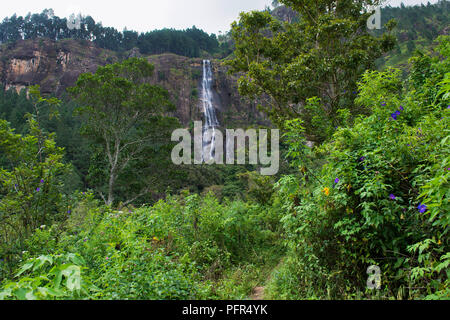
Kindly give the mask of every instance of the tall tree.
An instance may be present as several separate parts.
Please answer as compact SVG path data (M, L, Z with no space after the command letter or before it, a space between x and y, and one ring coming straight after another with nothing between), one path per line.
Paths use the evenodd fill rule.
M150 85L147 81L154 71L154 66L148 63L145 59L132 58L123 62L100 67L95 74L87 73L80 76L75 87L68 89L82 106L79 110L79 114L84 118L83 132L97 144L97 157L106 157L107 171L105 181L101 181L97 187L99 193L107 205L112 205L116 198L115 190L123 183L133 187L134 194L124 201L127 205L149 192L155 185L154 178L161 174L153 166L147 165L153 161L147 158L149 148L156 147L165 139L170 141L170 134L165 134L167 130L174 122L173 118L169 118L167 114L175 108L170 101L168 91L158 86ZM142 179L138 185L133 181L124 181L124 176L129 175L130 167L139 163L140 172L136 175Z
M232 34L236 44L235 59L227 62L231 67L231 72L240 72L244 74L239 81L239 89L241 94L252 99L266 98L265 106L261 107L277 125L282 125L285 119L299 118L303 120L308 138L313 141L321 142L331 133L334 128L347 119L349 114L363 112L355 107L353 103L357 89L356 82L364 71L373 67L376 59L394 46L396 40L389 34L384 34L380 37L376 37L370 33L367 27L367 21L372 12L368 7L379 2L370 0L280 0L299 14L299 21L290 23L279 21L267 12L258 12L242 13L239 22L233 22ZM392 22L387 27L392 28Z

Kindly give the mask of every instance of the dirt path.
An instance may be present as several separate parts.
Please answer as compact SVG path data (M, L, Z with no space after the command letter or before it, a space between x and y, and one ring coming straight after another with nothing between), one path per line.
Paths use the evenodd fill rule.
M264 295L265 287L255 287L251 296L250 295L250 300L264 300Z

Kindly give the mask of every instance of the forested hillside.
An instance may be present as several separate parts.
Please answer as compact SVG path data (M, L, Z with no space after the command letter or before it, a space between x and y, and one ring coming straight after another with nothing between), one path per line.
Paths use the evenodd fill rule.
M3 43L2 76L9 81L9 90L0 90L0 300L218 300L241 299L322 300L450 300L450 245L449 236L450 208L450 74L447 0L434 5L382 9L384 29L374 32L367 29L367 20L372 13L365 8L374 1L280 0L274 10L243 12L219 45L216 38L196 29L156 31L142 34L105 28L84 17L82 30L63 29L66 22L48 12L23 18L14 16L5 20L0 27ZM228 128L258 128L276 136L274 129L280 130L280 167L277 174L265 176L259 172L263 164L206 164L202 148L202 164L175 164L173 131L184 128L192 137L195 131L194 120L207 120L210 110ZM208 62L194 57L207 58L214 54L221 58ZM51 92L49 83L61 89L56 95ZM266 147L267 156L277 156L277 152ZM226 154L236 156L241 150L234 148ZM18 93L11 84L24 85ZM271 147L279 142L272 138Z
M195 27L185 30L164 29L143 33L125 30L121 32L111 27L105 27L100 23L96 23L92 16L80 17L76 27L69 28L67 18L60 18L54 15L50 8L39 14L29 14L24 17L15 15L4 19L0 26L0 43L14 42L21 39L25 40L30 39L45 38L53 40L70 39L88 40L94 42L98 47L115 51L127 51L137 47L142 54L159 54L168 52L190 57L198 57L204 53L211 54L218 53L221 49L217 38L214 34L210 35Z
M377 61L378 68L383 68L387 66L406 66L408 59L412 57L416 49L429 50L433 47L433 40L440 35L448 35L450 22L450 2L446 0L433 4L429 3L425 5L414 5L414 6L402 4L399 7L385 6L381 8L381 25L384 26L391 20L395 20L397 24L393 31L398 41L395 48ZM273 1L274 8L268 11L279 20L292 22L299 19L298 14L288 6L282 5L277 1ZM379 35L383 32L376 30L375 34Z
M406 65L408 61L417 49L428 51L434 48L433 41L440 35L448 35L450 31L450 1L440 1L433 5L429 4L425 5L408 6L402 5L399 7L385 7L381 10L382 14L381 18L383 25L392 19L396 19L397 25L395 32L398 42L394 50L385 57L377 62L380 67Z

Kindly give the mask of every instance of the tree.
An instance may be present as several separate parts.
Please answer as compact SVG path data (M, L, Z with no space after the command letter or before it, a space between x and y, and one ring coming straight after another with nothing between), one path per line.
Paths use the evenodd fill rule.
M330 135L334 128L347 120L349 114L365 112L354 107L353 101L356 96L356 82L365 70L374 67L374 61L385 52L393 48L395 41L389 33L379 37L372 36L367 28L367 21L372 12L367 10L367 6L379 1L362 1L344 0L340 1L318 0L280 0L299 14L299 21L290 23L279 21L266 12L241 13L240 21L232 24L232 34L236 44L235 59L226 63L231 66L231 72L244 74L239 80L239 90L241 94L252 99L265 98L265 106L261 107L277 125L282 125L285 119L300 118L304 121L306 132L310 140L320 142ZM388 27L393 27L391 22Z
M115 191L121 183L133 186L134 194L125 200L125 205L132 202L149 192L154 185L154 180L160 173L151 166L142 167L143 162L147 163L152 161L146 158L148 148L156 148L160 141L171 137L165 133L175 123L173 118L167 117L167 113L173 110L174 106L169 99L169 93L161 87L151 85L146 82L154 70L154 66L148 63L145 59L132 58L123 62L100 67L95 74L87 73L80 76L75 87L68 89L71 93L83 107L77 109L83 120L83 133L92 139L97 145L97 156L106 157L107 173L104 181L100 181L97 190L107 205L112 205L116 197ZM125 181L121 180L128 174L132 164L141 164L142 171L135 175L142 179L138 186L133 185L133 181Z
M6 263L10 266L20 257L24 242L36 229L43 225L49 225L66 217L69 206L68 196L64 194L64 179L66 174L70 173L70 166L63 163L64 152L62 148L57 147L54 138L54 134L48 134L41 129L41 119L39 115L43 109L50 107L54 109L58 106L59 100L52 98L48 99L41 97L38 86L29 88L29 92L33 102L33 113L27 114L29 134L24 135L16 134L8 122L0 119L0 158L7 160L0 163L0 231L2 235L0 242L0 256L6 257Z

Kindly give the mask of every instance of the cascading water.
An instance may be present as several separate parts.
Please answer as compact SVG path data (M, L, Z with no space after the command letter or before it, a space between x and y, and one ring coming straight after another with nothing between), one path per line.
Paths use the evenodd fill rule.
M205 123L203 129L203 150L202 154L203 160L206 162L213 158L215 154L216 134L216 129L219 125L215 109L213 103L212 82L213 78L211 63L209 60L203 60L203 70L202 93L202 98L203 108L205 119Z

